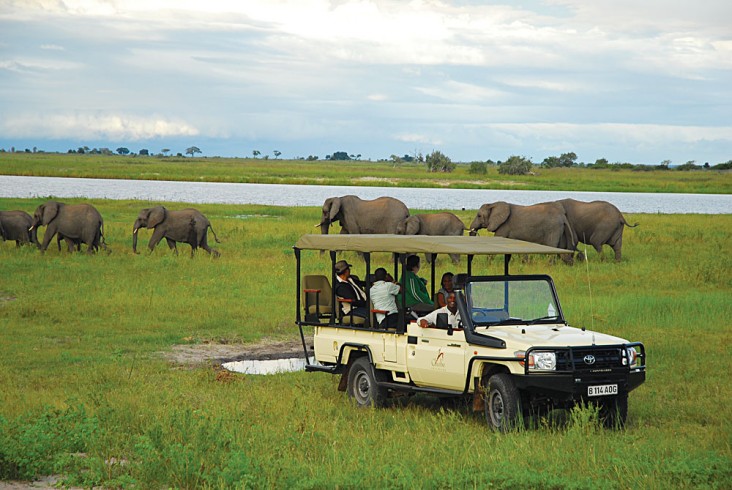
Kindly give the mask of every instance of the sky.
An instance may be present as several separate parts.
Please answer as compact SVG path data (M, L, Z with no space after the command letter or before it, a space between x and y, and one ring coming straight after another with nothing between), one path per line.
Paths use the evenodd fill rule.
M0 149L63 151L80 147L181 152L195 145L203 156L252 157L255 150L272 158L324 157L338 151L374 160L440 151L456 162L503 160L515 154L539 163L546 157L574 151L580 162L608 161L653 164L668 160L675 164L732 161L732 3L728 0L544 0L495 1L441 0L0 0Z

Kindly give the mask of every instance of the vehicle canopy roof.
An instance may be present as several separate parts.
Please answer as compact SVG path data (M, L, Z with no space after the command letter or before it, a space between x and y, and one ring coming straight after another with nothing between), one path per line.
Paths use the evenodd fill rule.
M333 235L311 234L301 236L294 248L302 249L338 251L375 252L387 252L404 254L413 253L429 253L475 255L537 254L558 254L573 253L572 251L519 240L493 236L486 237L474 236L436 236L414 235L372 234L351 235L347 234Z

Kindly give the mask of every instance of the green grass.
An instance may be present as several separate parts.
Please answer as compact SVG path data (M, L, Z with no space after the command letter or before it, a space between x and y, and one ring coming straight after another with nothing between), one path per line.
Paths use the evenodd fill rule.
M0 245L0 480L29 479L46 474L62 474L67 485L152 488L333 488L337 487L444 488L729 488L732 484L731 390L728 379L732 339L732 257L726 251L732 239L732 215L629 215L640 227L625 230L623 261L602 260L590 249L588 262L569 267L542 257L512 263L514 273L552 273L569 323L644 342L648 353L648 381L630 395L629 427L622 432L599 429L589 408L573 412L566 427L548 426L503 436L489 431L481 418L462 409L446 410L430 397L415 396L378 410L359 410L337 389L338 378L322 373L292 373L270 376L222 375L211 365L188 370L167 361L161 356L176 344L215 342L249 343L264 338L291 339L297 336L293 244L299 235L312 232L319 209L229 205L201 205L221 240L219 260L200 253L190 260L185 244L177 257L160 245L153 254L131 254L131 227L142 203L131 201L94 201L104 218L111 255L68 254L51 249L44 255L29 247L16 249L12 242ZM42 200L0 199L0 208L32 211ZM475 260L474 271L499 272L503 261ZM328 258L308 251L308 272L327 267ZM438 259L438 273L459 270L446 258ZM470 220L474 211L459 211L460 218ZM150 233L143 231L140 246L145 247ZM349 256L360 273L362 261Z
M144 157L41 153L0 153L0 174L8 175L194 181L247 183L381 186L521 190L552 190L618 192L715 193L723 194L732 193L732 171L637 171L622 169L561 168L551 169L536 168L535 175L516 176L498 174L495 165L484 175L469 174L469 165L459 165L451 174L427 172L425 164L402 164L396 167L390 162L273 160L236 158L216 158Z

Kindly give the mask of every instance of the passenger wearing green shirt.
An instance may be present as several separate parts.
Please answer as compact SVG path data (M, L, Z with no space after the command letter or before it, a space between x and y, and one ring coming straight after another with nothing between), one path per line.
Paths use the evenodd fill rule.
M409 255L406 260L405 282L399 281L404 284L405 298L405 305L416 312L431 312L434 308L434 304L429 295L426 285L427 281L417 275L420 268L420 258L416 255ZM397 302L401 306L401 296L399 296Z

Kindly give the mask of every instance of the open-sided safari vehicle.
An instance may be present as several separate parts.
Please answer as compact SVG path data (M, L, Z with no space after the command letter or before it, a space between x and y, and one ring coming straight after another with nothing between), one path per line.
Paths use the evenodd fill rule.
M601 418L607 427L623 426L627 417L628 393L645 381L645 353L644 344L567 325L553 282L548 275L509 275L510 257L516 254L556 254L570 251L500 237L365 235L304 235L294 247L297 264L297 321L307 359L312 353L307 352L304 328L312 328L315 363L309 363L305 369L342 375L338 389L346 392L361 406L380 406L390 396L421 392L443 397L472 397L473 410L484 410L488 426L498 430L507 430L517 426L527 416L556 408L570 408L578 403L597 404ZM372 273L372 253L389 253L393 264L393 277L404 277L406 257L412 253L459 254L467 256L467 270L456 283L456 302L460 318L457 329L438 316L437 328L421 328L403 305L399 305L399 320L395 329L380 328L372 317L357 322L347 316L339 318L333 283L337 280L334 269L339 252L354 251L363 254L367 279ZM479 255L501 255L505 257L503 275L472 275L473 258ZM307 251L329 251L330 263L321 276L302 276L302 260L307 256L322 262L321 254ZM435 291L435 264L433 259L430 284ZM368 282L365 293L370 300Z

